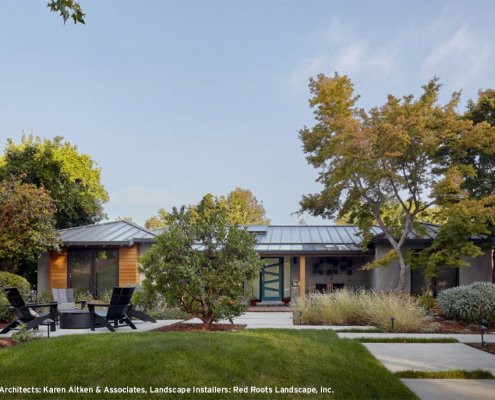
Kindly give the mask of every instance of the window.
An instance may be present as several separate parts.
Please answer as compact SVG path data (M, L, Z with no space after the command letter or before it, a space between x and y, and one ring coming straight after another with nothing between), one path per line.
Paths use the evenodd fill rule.
M118 249L69 249L68 257L69 273L69 287L74 288L78 292L88 292L97 298L103 291L111 290L118 285Z

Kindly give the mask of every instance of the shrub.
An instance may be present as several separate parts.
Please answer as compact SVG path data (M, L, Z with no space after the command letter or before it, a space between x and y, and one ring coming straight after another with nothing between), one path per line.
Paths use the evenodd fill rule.
M369 318L369 322L379 328L387 331L404 332L431 331L435 329L435 324L432 318L421 304L419 300L406 293L400 292L391 292L387 293L379 292L375 292L366 297L367 303L365 307ZM393 329L391 318L394 318Z
M419 301L407 294L396 292L385 293L381 292L374 293L364 290L354 290L344 289L337 291L323 294L315 293L296 300L292 306L295 322L303 324L343 325L348 324L372 324L387 332L392 330L391 318L394 317L394 331L402 332L415 331L431 331L434 327L433 319L428 314Z
M490 325L495 325L495 284L484 282L476 282L472 284L461 286L444 290L439 295L437 300L439 305L443 311L446 318L451 319L456 319L468 323L479 323L482 318Z
M0 288L5 287L17 287L25 300L29 299L30 291L30 285L28 281L24 278L18 275L6 272L0 272ZM3 290L0 290L0 322L10 321L13 317L12 311L9 309L10 305L7 299Z
M33 329L29 330L26 329L26 325L24 323L20 323L18 327L18 331L17 331L11 335L11 337L14 342L27 342L39 337L39 332Z

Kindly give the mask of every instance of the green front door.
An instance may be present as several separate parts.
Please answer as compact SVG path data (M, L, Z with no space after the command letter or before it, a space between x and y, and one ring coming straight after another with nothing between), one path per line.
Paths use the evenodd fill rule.
M260 282L261 286L260 290L261 296L261 301L281 301L283 292L283 257L278 257L274 258L263 258L264 265L260 274Z

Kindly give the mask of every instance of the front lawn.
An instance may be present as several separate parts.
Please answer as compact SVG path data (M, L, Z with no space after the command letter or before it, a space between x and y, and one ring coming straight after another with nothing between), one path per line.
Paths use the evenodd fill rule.
M102 389L106 386L114 388L133 387L145 388L147 395L139 394L70 394L8 395L0 394L0 398L11 399L39 398L48 399L107 399L179 398L232 399L242 398L269 399L273 398L296 399L304 398L313 399L413 399L417 398L394 375L390 373L357 341L340 339L332 331L247 330L236 332L188 332L82 335L38 340L25 344L0 350L0 387L60 387L79 386ZM228 394L159 395L150 393L150 387L158 388L171 387L216 387L231 390ZM335 394L302 395L298 394L274 394L275 388L308 388L331 388ZM268 388L273 393L257 394L237 394L232 392L236 386L242 388Z

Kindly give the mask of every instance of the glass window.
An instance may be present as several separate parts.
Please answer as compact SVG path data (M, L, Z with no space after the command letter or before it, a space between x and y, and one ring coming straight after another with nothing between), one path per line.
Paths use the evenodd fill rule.
M74 288L76 292L93 293L92 274L92 250L71 250L69 253L70 279L70 287Z
M117 250L95 250L95 274L97 295L101 295L102 292L107 291L111 291L116 286L118 286L118 254Z

